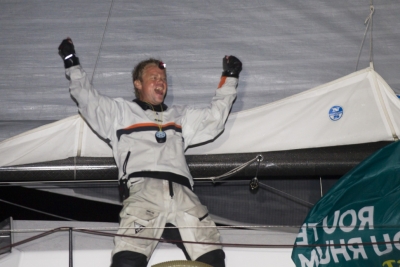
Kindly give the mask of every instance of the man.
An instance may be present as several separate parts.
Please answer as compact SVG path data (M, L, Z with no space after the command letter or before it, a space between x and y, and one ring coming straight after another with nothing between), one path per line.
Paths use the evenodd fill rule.
M157 244L156 240L162 236L166 239L208 243L210 244L177 243L188 260L195 260L217 267L223 267L225 255L219 243L220 237L214 223L209 217L207 208L201 204L198 198L193 192L193 180L186 163L184 152L189 145L200 143L213 139L222 131L226 120L235 97L239 74L243 65L236 57L228 56L223 58L223 70L221 81L209 107L205 108L197 108L189 106L173 106L169 108L164 102L167 91L166 65L159 60L151 59L140 62L134 69L132 74L136 97L132 102L119 98L113 99L103 96L92 87L75 54L74 46L71 39L67 38L59 45L59 53L63 58L67 77L70 81L70 94L77 101L80 113L97 133L110 141L114 157L119 170L119 177L120 192L123 197L123 208L120 214L120 227L113 252L112 267L146 266ZM177 228L167 228L163 231L165 226L176 226ZM125 237L130 235L136 238Z

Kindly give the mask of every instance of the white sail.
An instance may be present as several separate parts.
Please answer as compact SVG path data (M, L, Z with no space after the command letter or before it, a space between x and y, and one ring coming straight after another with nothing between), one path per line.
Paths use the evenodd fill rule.
M305 148L333 146L395 140L400 133L400 102L391 88L372 68L367 68L339 79L282 100L252 109L231 114L227 121L225 131L214 141L201 146L188 149L187 154L216 154L258 152L289 150ZM108 144L96 135L79 115L76 115L35 129L6 140L0 143L0 154L5 156L0 158L0 166L7 166L56 160L79 156L84 157L112 157L112 151Z

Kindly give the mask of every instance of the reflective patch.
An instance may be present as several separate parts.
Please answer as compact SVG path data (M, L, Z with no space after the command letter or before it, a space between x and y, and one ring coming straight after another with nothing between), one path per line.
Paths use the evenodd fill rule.
M336 121L340 119L343 115L343 108L340 106L334 106L330 108L329 113L329 117L332 121Z
M140 232L144 229L145 226L142 225L135 222L134 225L135 230L135 234L136 234Z
M146 210L146 214L150 216L154 216L155 214L155 212L150 210Z

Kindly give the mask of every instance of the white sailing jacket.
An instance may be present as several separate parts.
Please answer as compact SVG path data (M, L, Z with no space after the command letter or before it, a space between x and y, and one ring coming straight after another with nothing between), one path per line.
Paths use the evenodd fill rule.
M80 113L95 131L102 137L109 140L118 169L120 178L133 177L148 177L167 180L188 186L192 188L193 180L188 168L184 154L185 149L190 145L202 143L213 139L224 129L224 125L236 95L236 90L238 79L222 77L220 86L208 107L197 108L192 106L180 105L174 105L166 109L162 113L141 107L144 103L140 101L128 101L121 98L114 99L102 95L92 87L88 78L80 65L66 69L66 75L70 82L70 92L72 96L78 103ZM155 135L160 125L166 134L167 138L165 143L157 143Z

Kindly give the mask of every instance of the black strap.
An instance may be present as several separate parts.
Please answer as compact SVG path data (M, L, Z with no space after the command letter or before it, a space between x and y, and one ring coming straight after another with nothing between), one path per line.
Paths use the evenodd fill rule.
M174 194L173 189L173 182L172 181L168 181L169 183L169 190L171 198L173 198Z
M129 174L128 179L130 178L137 177L145 177L157 179L167 180L187 187L191 190L193 189L192 188L188 178L184 176L169 172L146 171L139 171L141 172L136 172Z

